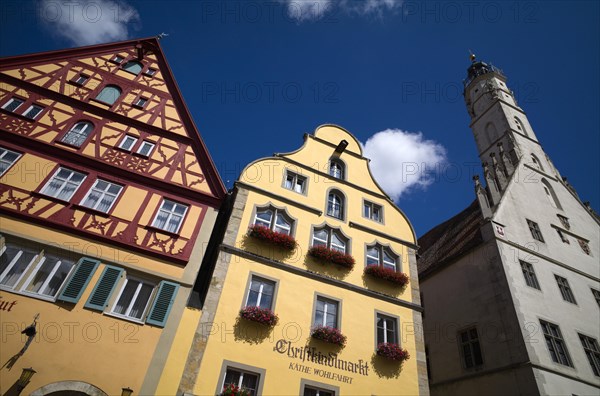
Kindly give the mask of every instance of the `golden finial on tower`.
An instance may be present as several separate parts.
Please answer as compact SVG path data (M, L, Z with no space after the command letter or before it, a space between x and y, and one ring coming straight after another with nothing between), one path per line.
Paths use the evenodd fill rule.
M470 60L472 63L475 62L476 59L476 55L469 49L470 56Z

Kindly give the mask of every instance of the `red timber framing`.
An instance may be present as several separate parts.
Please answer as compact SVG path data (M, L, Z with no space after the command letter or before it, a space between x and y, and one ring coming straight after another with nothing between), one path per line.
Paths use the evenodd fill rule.
M26 101L14 112L0 110L1 145L12 150L46 159L89 176L68 203L44 196L35 191L27 191L17 186L0 185L0 213L90 238L101 238L127 248L183 264L188 260L207 208L218 208L226 192L220 177L191 117L157 39L150 38L4 58L0 65L1 107L14 96ZM101 213L79 206L83 195L98 177L130 187L145 191L145 201L132 203L133 221L126 221L110 213ZM151 197L156 195L200 209L192 235L182 236L155 229L151 226L152 220L140 223L144 211L153 211L152 217L157 209L146 207ZM80 146L69 145L60 140L77 121L89 121L95 130ZM123 92L112 105L100 103L95 98L106 85L117 85ZM21 113L33 103L43 107L42 113L32 121ZM119 149L119 144L126 135L137 137L137 143L129 150ZM153 154L142 155L136 152L144 140L154 144ZM142 70L137 75L122 68L129 61L141 62ZM134 106L133 101L141 97L149 100L142 108ZM109 61L116 53L125 59L119 64ZM79 75L85 75L86 83L75 83ZM158 71L151 76L146 73L151 68ZM37 191L45 184L42 180ZM43 72L51 68L53 73Z

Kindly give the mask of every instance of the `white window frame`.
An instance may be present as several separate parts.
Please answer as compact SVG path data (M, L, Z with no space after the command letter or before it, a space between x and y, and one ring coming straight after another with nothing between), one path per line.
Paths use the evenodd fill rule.
M363 217L379 223L383 223L383 207L380 205L363 199ZM376 218L375 214L376 208L378 211L378 218Z
M44 109L44 107L37 104L32 104L22 115L27 118L31 120L35 120L42 112ZM29 113L33 111L35 109L40 109L32 116L30 116Z
M130 135L125 135L125 136L121 141L118 147L126 151L131 152L133 148L139 139L137 137ZM125 147L125 143L129 140L127 139L130 139L134 141L127 147Z
M229 370L234 371L240 373L238 384L235 385L241 389L242 387L243 380L244 378L244 374L248 374L257 377L256 384L256 389L254 389L254 395L258 395L259 388L261 377L261 375L257 373L237 368L238 367L227 366L224 373L222 383L221 389L223 389L226 385L225 381L227 377L227 373Z
M71 81L75 84L80 85L84 85L90 77L85 74L81 73L79 73L75 79Z
M126 59L123 56L119 55L114 55L111 59L112 62L119 64L120 64Z
M82 146L85 142L93 130L93 124L88 121L78 121L63 135L60 141L62 143L68 144L78 148ZM85 137L79 145L71 143L70 141L67 141L70 134L72 134L77 137L83 136L85 133ZM80 125L84 125L83 127L79 127Z
M339 229L335 229L328 226L324 226L322 227L313 227L312 239L311 244L312 247L319 246L325 246L329 249L338 251L348 255L349 247L349 239L345 237ZM333 242L333 236L334 232L337 236L344 243L344 247ZM327 234L327 239L323 240L315 235L320 231L325 231ZM315 244L315 241L321 242L319 244Z
M28 277L19 290L24 294L35 296L39 298L51 301L55 301L65 283L68 279L71 273L76 266L73 262L61 285L57 289L55 295L52 296L42 293L51 281L63 262L63 260L57 260L57 261L40 288L38 292L35 292L26 290L27 286L31 283L46 260L44 255L37 263L30 272ZM31 263L30 264L24 272L26 272L31 267ZM34 258L32 262L36 262ZM39 257L39 253L36 257Z
M176 234L180 231L182 225L185 219L189 206L184 204L179 203L169 199L164 198L159 209L156 214L152 223L152 227L168 232ZM159 215L161 211L167 212L168 213L167 217L165 221L165 225L169 224L169 222L173 215L181 216L181 220L177 226L177 229L174 231L168 231L167 229L160 227L156 225ZM163 209L166 202L170 202L174 205L172 210L168 211ZM186 208L182 214L176 213L175 209L179 206Z
M328 304L334 305L336 306L335 319L335 326L332 327L338 329L340 328L340 313L341 305L340 301L326 297L321 295L317 295L315 301L314 311L313 316L314 314L313 326L327 326ZM321 301L324 303L323 312L323 318L322 323L317 323L317 318L318 302Z
M149 157L152 153L153 149L155 148L155 144L149 141L145 140L143 140L136 152L138 154L145 157ZM143 153L143 151L144 147L150 147L147 149L147 153Z
M148 76L152 77L156 75L157 71L157 69L153 68L149 68L144 72L142 73Z
M262 300L264 285L268 283L273 284L273 292L271 298L271 302L270 306L265 308L272 310L274 302L277 284L276 282L256 275L252 275L248 287L246 299L245 306L249 306L248 303L250 296L251 291L252 293L252 283L256 280L257 283L260 283L257 300L254 306L259 307Z
M59 199L67 202L71 200L83 183L87 177L84 173L78 172L68 168L59 167L48 181L40 191L40 193L45 195ZM56 195L51 195L44 191L50 186L52 182L58 175L61 170L65 170L71 172L67 179L64 180ZM64 188L67 184L72 178L75 174L80 174L84 176L68 198L69 199L59 198L59 197Z
M340 220L344 220L345 216L345 198L341 192L335 190L331 190L333 191L329 191L327 198L327 203L326 214L330 217ZM339 216L335 216L335 205L338 205ZM340 201L336 203L336 197Z
M386 343L393 343L398 345L400 344L399 329L399 321L397 317L390 316L380 312L376 312L376 321L375 325L376 329L376 344L381 342ZM387 329L387 319L394 321L395 325L394 334L394 340L388 340ZM384 340L380 341L378 338L378 334L379 330L378 321L381 316L383 323L383 336Z
M21 158L22 154L21 153L2 147L0 147L0 162L4 163L7 165L5 170L1 172L0 173L0 177L5 175L4 174ZM5 161L4 158L9 152L17 155L17 157L11 162Z
M303 395L305 395L307 390L312 390L316 392L314 396L322 396L321 392L335 396L338 394L334 391L329 389L320 388L315 386L309 385L304 385L303 390Z
M391 250L393 249L378 243L366 246L365 253L366 258L365 263L367 265L375 265L373 264L368 264L368 259L370 258L375 260L376 259L378 263L377 265L386 268L391 266L391 263L385 259L385 255L386 251L394 260L393 265L396 272L401 272L400 260L401 262L401 255L398 255ZM376 248L379 257L377 257L369 254L369 249Z
M148 103L149 99L145 98L140 96L140 97L137 98L133 104L133 106L140 107L142 108Z
M11 97L1 108L11 112L15 113L17 109L25 103L25 100L22 99L17 97ZM15 102L18 101L20 102L14 109L10 110L6 109L14 102Z
M289 189L287 190L293 191L300 194L306 194L307 178L292 171L286 170L284 182L284 188ZM300 191L296 188L300 185ZM290 181L290 185L288 188L288 181Z
M286 230L288 235L292 236L292 232L295 222L295 220L290 217L285 210L275 208L271 206L266 206L268 207L256 208L255 211L253 225L261 225L267 227L275 232L286 233L275 229L281 229ZM268 226L265 220L258 217L259 212L264 211L269 211L269 209L272 213ZM278 216L282 216L285 221L289 223L289 227L286 227L277 223Z
M116 298L115 298L109 313L111 315L128 320L140 323L144 323L146 317L148 313L151 302L153 302L156 292L156 284L146 280L133 276L127 275ZM149 296L145 306L139 319L129 315L138 296L141 289L144 284L152 287L152 291ZM128 306L124 314L115 312L118 303L127 285L130 280L135 281L139 283L134 294L129 302Z
M91 209L101 211L97 208L105 196L114 196L107 210L101 212L106 213L110 212L116 201L120 195L123 189L123 186L109 181L104 179L98 178L90 188L82 200L81 199L80 205ZM94 206L88 206L84 204L89 197L93 190L97 188L97 186L100 181L107 183L107 186L105 190L101 190L97 189L100 195L100 197ZM115 194L107 192L111 186L115 186L119 187L119 191Z
M330 159L329 164L328 174L333 177L340 180L345 180L345 166L342 162L342 161L335 159Z
M14 291L18 290L18 286L21 281L31 267L31 265L39 258L39 253L36 253L30 261L25 267L23 271L19 276L15 282L13 286L7 286L0 283L0 290L7 290ZM0 275L0 281L4 279L6 275L7 275L17 262L22 255L23 251L22 246L16 246L20 248L20 250L11 261L6 268ZM0 256L6 253L7 247L5 241L5 245L0 250Z

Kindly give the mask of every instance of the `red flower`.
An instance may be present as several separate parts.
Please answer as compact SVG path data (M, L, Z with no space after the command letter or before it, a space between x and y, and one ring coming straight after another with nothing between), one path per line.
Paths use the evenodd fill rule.
M378 356L384 357L388 359L401 362L409 359L410 357L409 353L404 349L403 349L398 345L394 343L379 343L377 346L377 350L376 352Z
M312 337L321 340L325 342L330 343L344 347L347 341L347 337L341 333L339 329L327 326L318 325L312 329L311 334Z
M253 321L269 326L275 326L278 322L278 316L274 312L269 309L255 306L246 306L245 308L241 309L239 313L241 318L251 321Z
M255 238L263 241L283 248L287 250L294 250L297 244L294 238L287 234L274 231L267 227L262 225L255 224L249 227L249 231L248 235Z
M364 273L380 279L386 280L399 286L404 287L409 281L408 277L405 273L397 272L392 269L376 265L370 265L364 268Z
M233 384L228 384L224 386L223 390L219 396L249 396L250 394L246 389L242 388L239 387Z
M344 253L334 249L331 249L325 246L321 245L319 246L313 246L308 250L308 254L320 260L337 264L347 268L352 269L355 263L354 258L350 255Z

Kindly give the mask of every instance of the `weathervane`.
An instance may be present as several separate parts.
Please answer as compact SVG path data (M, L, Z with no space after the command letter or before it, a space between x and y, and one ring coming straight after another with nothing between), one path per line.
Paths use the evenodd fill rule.
M157 36L158 41L159 40L161 40L161 39L169 36L169 34L163 32L161 33Z

